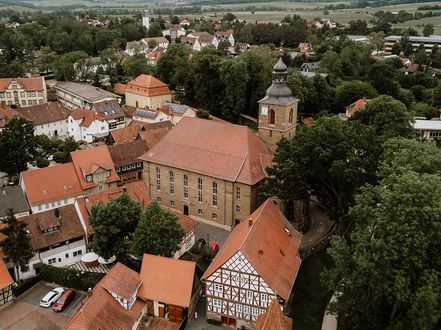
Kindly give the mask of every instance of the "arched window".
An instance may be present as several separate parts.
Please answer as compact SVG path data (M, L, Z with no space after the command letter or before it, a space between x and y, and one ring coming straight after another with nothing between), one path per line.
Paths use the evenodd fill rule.
M289 116L289 123L292 124L293 122L293 109L290 109Z
M269 116L269 123L270 125L274 125L275 123L275 111L272 109L270 109Z
M200 202L201 204L202 200L202 179L200 178L198 178L198 202Z

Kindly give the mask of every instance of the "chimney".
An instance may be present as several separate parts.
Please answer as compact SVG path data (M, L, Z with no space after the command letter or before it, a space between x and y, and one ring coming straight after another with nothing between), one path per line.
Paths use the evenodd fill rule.
M92 295L92 288L88 288L87 295L89 297L93 296Z
M252 226L253 225L253 221L252 218L249 218L249 226Z
M126 188L125 184L123 187L122 185L122 191L125 192L127 191Z

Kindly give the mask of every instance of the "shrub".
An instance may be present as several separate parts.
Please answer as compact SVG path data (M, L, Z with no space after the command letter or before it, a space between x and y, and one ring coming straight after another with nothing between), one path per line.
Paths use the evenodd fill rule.
M49 160L43 157L39 157L36 161L36 165L39 169L40 168L48 167L50 164Z
M222 323L220 320L211 319L207 319L207 323L219 326L223 324Z

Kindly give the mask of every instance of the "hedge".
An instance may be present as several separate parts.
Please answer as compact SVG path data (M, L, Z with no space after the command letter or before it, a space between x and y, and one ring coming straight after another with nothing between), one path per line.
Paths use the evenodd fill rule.
M82 274L80 271L68 268L55 267L50 265L43 264L39 264L37 267L41 275L41 279L47 282L53 282L58 284L62 286L72 288L78 290L86 291L90 288L92 288L103 278L105 274L93 273L86 273Z

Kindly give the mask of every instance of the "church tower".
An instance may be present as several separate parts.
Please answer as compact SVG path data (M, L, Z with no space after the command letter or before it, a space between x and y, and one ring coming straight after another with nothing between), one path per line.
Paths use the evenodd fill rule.
M142 25L148 30L150 26L149 14L149 10L143 10L142 17Z
M292 92L288 86L286 81L287 75L287 67L280 57L273 69L272 85L267 89L265 97L259 101L258 132L259 137L264 141L272 152L276 151L278 141L283 137L290 139L294 137L296 128L297 121L298 99L292 97Z

